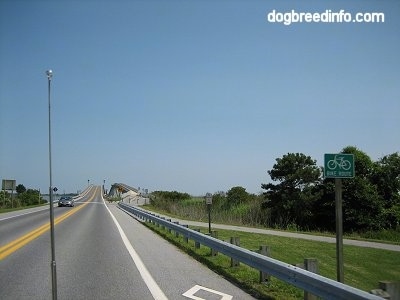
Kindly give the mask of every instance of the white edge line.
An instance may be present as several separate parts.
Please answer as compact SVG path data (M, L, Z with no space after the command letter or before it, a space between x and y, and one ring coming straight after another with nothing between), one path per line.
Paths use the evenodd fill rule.
M116 226L127 249L129 253L140 273L144 281L152 295L155 300L169 300L161 289L157 284L137 253L134 249L124 232L120 225L110 210L107 206L102 195L100 195L106 208L110 214Z

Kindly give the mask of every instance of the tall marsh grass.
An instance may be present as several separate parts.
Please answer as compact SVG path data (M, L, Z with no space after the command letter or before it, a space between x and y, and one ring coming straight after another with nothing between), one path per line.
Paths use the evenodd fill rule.
M216 202L211 205L211 217L214 223L225 223L241 225L254 226L266 225L265 211L262 210L260 202L256 200L251 200L251 201L234 205L229 207L223 202ZM208 220L208 211L204 199L199 197L192 198L179 201L165 201L163 200L151 201L151 205L166 212L180 217L180 218L200 221L204 221Z

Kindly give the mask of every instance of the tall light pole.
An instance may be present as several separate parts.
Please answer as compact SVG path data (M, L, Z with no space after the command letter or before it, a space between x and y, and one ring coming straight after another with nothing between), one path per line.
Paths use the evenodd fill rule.
M51 82L53 74L52 70L47 70L46 73L48 80L48 118L49 126L48 124L49 133L48 131L49 139L49 172L50 184L49 188L50 204L50 221L51 243L51 264L52 286L52 298L53 300L57 299L57 290L56 267L55 253L54 230L54 209L53 198L52 175L52 170L51 147L51 96L50 98L51 92Z

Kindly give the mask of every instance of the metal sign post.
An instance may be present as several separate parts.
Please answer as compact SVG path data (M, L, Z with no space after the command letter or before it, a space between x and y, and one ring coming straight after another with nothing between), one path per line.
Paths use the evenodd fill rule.
M344 281L343 257L343 225L342 202L342 178L335 178L335 200L336 214L335 212L336 218L336 247L337 269L337 281L343 283Z
M209 233L211 236L211 209L212 199L212 195L211 193L207 193L205 199L206 199L206 203L208 212L208 217L209 229Z
M350 178L354 177L355 173L354 162L354 154L344 154L325 154L324 159L324 174L325 178L335 178L335 204L336 226L336 243L337 277L337 281L343 283L344 281L343 256L343 223L342 200L342 178Z

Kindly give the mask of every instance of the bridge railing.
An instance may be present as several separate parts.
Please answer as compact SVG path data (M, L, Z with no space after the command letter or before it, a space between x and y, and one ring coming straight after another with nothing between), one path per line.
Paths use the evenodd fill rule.
M266 273L299 288L311 293L324 299L369 299L382 300L382 298L333 280L280 261L237 246L217 239L164 219L139 208L119 202L119 207L137 217L156 223L181 234L185 237L193 240L211 248L227 256L243 263L258 270Z

